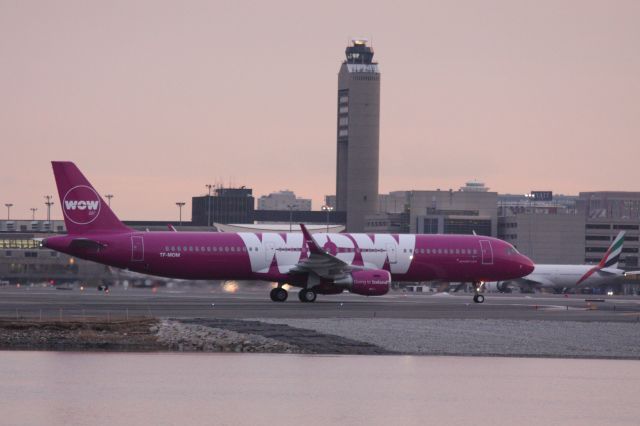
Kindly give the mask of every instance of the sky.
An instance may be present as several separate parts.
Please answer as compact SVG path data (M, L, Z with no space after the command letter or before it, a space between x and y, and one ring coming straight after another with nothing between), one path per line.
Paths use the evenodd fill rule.
M206 194L206 183L253 187L255 197L288 188L299 196L312 199L315 210L322 206L324 194L335 194L337 72L351 37L369 37L381 70L380 193L398 190L456 189L475 178L499 193L524 193L535 189L567 194L599 190L640 191L640 2L635 0L569 0L317 1L166 1L162 0L92 1L44 1L0 0L0 204L13 203L12 218L30 218L32 206L45 218L44 194L56 195L52 218L62 218L50 164L50 160L73 160L101 194L113 193L112 208L122 220L176 220L178 213L175 201L187 201L183 217L190 217L190 196Z

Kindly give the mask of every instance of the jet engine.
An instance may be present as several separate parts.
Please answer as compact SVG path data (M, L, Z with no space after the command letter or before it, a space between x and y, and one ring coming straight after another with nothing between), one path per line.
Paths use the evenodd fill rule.
M511 288L511 287L507 281L503 281L501 282L488 282L484 284L484 287L487 291L492 292L510 293L512 289Z
M349 276L335 282L335 284L344 285L352 293L368 296L377 296L386 294L389 290L391 282L391 276L389 272L385 270L373 269L375 270L363 270L351 272Z

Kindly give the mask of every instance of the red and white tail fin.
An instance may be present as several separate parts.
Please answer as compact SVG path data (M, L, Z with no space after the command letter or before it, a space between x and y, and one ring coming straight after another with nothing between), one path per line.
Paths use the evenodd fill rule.
M132 230L127 227L120 221L73 162L53 161L52 166L57 186L66 227L69 234L83 234L91 232L128 232Z

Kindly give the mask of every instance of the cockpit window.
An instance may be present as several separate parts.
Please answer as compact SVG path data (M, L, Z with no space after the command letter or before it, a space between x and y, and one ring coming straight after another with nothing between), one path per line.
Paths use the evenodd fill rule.
M506 254L509 255L516 255L520 253L512 246L510 246L506 248Z

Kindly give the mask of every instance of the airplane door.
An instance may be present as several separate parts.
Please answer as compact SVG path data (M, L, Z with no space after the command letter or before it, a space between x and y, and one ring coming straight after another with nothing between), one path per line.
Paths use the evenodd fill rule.
M487 265L492 265L493 263L493 253L491 244L489 240L480 240L481 251L482 257L482 264Z
M142 236L131 236L132 255L131 260L134 261L144 261L144 242Z
M387 255L389 259L389 263L393 264L397 263L397 253L396 246L392 244L387 244Z

